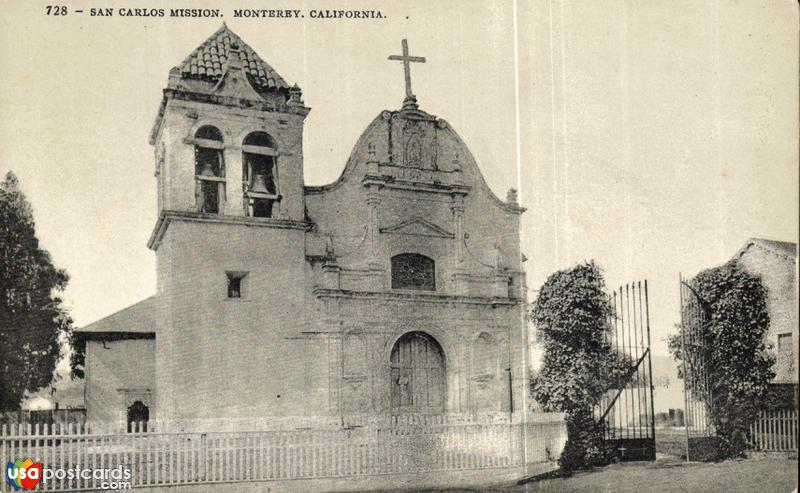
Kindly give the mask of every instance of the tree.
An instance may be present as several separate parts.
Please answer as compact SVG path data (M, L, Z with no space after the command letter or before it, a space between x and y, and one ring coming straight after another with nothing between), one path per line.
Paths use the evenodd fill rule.
M705 315L696 330L697 343L687 347L691 361L704 361L705 385L688 379L687 387L693 390L693 394L705 403L720 442L719 458L742 456L747 447L748 429L768 400L768 384L775 376L772 367L774 359L767 351L764 339L770 323L766 303L766 289L759 278L751 275L742 269L738 262L732 260L724 265L703 271L691 281L690 286L700 300ZM669 338L669 349L678 363L684 359L679 333ZM698 378L698 373L691 373L690 377ZM678 377L685 379L686 375L680 372Z
M69 280L66 272L54 266L47 251L40 248L36 235L31 206L20 189L17 177L10 171L0 185L0 410L10 410L19 409L25 391L34 391L51 383L53 374L60 352L59 337L70 337L72 321L62 306L62 299L57 295L64 290Z
M531 319L537 330L537 338L544 348L543 364L531 384L532 395L545 411L567 413L568 440L559 462L564 470L582 469L607 463L608 457L604 447L602 430L594 420L593 410L606 391L618 384L631 367L630 360L615 354L608 342L607 333L612 329L608 318L614 313L605 290L605 283L600 269L592 261L552 274L544 283L533 305Z

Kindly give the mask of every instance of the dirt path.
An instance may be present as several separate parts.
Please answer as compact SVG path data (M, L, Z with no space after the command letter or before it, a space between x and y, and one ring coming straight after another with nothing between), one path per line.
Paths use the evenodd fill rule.
M717 463L685 463L673 457L662 457L655 462L640 462L616 464L590 472L579 473L569 478L544 480L520 485L504 485L470 488L415 490L421 492L474 493L537 493L542 492L565 493L669 493L673 492L710 493L788 493L798 487L798 463L797 459L769 458L734 460Z
M571 478L547 480L509 488L483 491L514 492L562 492L566 493L597 492L715 492L724 493L733 492L788 493L795 489L798 483L798 460L778 459L752 459L727 461L719 463L686 463L668 457L652 463L630 463L613 465L594 472L578 474Z

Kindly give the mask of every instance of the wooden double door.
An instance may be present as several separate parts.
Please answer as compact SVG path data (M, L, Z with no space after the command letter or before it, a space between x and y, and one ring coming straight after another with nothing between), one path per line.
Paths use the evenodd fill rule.
M439 343L425 332L409 332L400 338L393 347L390 364L391 408L392 414L418 413L423 414L438 414L444 412L446 391L444 354Z

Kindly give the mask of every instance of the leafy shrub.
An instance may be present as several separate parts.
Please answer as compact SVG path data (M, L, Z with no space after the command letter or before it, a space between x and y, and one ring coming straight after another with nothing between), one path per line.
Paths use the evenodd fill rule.
M531 318L537 329L537 340L545 347L542 366L531 382L532 395L545 411L567 413L568 440L559 462L563 470L583 469L606 464L609 456L604 448L603 431L595 422L593 409L607 390L620 382L631 366L630 361L615 354L605 336L612 329L609 320L613 310L605 290L605 283L600 269L592 261L552 274L543 285L532 307Z
M766 290L759 278L748 274L735 260L718 267L702 271L689 284L701 300L704 316L698 330L699 344L687 346L693 352L687 355L694 361L704 361L708 392L701 392L699 382L686 381L687 388L696 389L695 394L706 404L720 443L719 458L741 457L747 446L747 434L749 427L768 400L768 384L775 375L771 368L775 359L767 352L764 337L769 327L769 317L766 305ZM670 337L669 348L675 359L680 362L684 356L681 350L681 338L679 334ZM693 372L692 376L702 375L702 372ZM679 377L685 378L681 370Z

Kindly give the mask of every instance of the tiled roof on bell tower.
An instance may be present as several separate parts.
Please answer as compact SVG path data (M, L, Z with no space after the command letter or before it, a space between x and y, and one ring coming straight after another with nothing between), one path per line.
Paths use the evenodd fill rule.
M177 68L184 78L204 80L214 82L218 82L225 72L230 54L238 54L244 70L253 86L260 90L288 90L290 87L278 73L267 63L246 43L223 23L222 27L213 34L201 45L190 54Z

